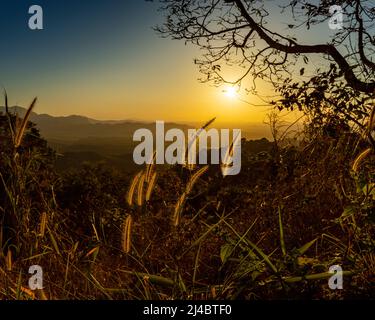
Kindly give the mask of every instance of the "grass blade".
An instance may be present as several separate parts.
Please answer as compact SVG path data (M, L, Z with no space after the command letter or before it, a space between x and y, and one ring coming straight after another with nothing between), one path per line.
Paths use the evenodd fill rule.
M280 238L280 243L283 256L286 256L286 249L284 237L284 233L282 221L281 214L281 208L279 205L278 212L279 220Z

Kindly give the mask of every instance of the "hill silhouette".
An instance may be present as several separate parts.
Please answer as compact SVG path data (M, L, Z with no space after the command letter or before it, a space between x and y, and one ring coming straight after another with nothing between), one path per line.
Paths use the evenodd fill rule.
M52 116L48 114L40 114L33 112L30 117L30 120L37 125L42 137L46 139L51 147L58 153L57 168L63 170L70 168L78 167L85 162L91 162L93 163L104 162L121 170L130 171L134 171L137 167L134 163L132 157L132 153L136 144L138 144L133 142L133 135L136 130L141 128L145 128L155 132L155 123L130 120L98 120L83 116L78 115L62 116ZM248 142L247 145L254 152L264 151L268 149L268 140L257 140ZM178 128L186 132L190 128L199 127L199 123L190 126L173 122L165 123L165 131L174 128ZM17 113L21 118L25 115L26 109L19 106L14 106L9 108L10 113ZM256 131L258 135L263 131L259 126ZM5 107L0 107L0 112L5 113ZM243 132L243 136L250 136ZM263 141L260 148L258 144Z

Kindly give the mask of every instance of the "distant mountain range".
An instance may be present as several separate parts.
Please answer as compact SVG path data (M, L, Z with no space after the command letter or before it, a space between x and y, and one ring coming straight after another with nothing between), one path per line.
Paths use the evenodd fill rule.
M48 142L50 146L58 152L59 156L56 164L59 169L64 170L68 168L78 167L84 162L106 162L119 169L129 171L137 170L132 157L132 153L134 149L133 134L138 128L146 128L155 131L155 123L144 122L128 120L112 121L104 121L92 119L87 117L74 115L62 117L57 117L46 114L38 114L33 112L30 117L30 121L36 124L41 134ZM25 114L27 109L17 106L8 108L11 113L16 113L22 118ZM172 123L165 123L165 130L172 128L188 129L188 127L180 124ZM5 107L0 107L0 112L5 113Z
M135 165L132 159L132 154L134 147L138 142L134 143L132 138L135 131L140 128L146 128L154 132L155 130L155 123L129 120L113 120L105 121L92 119L84 116L73 115L69 116L53 116L46 114L38 114L34 112L30 115L30 120L36 124L41 134L48 142L50 146L60 154L56 165L61 169L80 166L84 161L97 162L105 161L121 169L130 170L135 170ZM249 128L253 133L250 135L243 131L242 133L243 137L260 138L266 136L265 132L267 127L263 125L259 125ZM185 131L190 128L199 127L199 125L191 126L170 122L172 123L165 123L165 132L171 128L179 128ZM8 108L11 113L17 113L21 118L25 115L26 109L22 107L16 106ZM0 112L5 113L5 107L0 107Z
M33 112L29 119L37 125L43 137L50 141L63 141L67 142L72 141L85 140L93 138L105 139L107 138L124 139L128 140L132 138L134 131L140 128L146 128L154 131L155 126L155 122L147 122L131 120L98 120L79 115L61 116L53 116L46 114L40 114ZM258 139L264 137L269 138L269 131L266 125L262 124L249 124L245 128L241 128L243 137L250 139ZM165 129L178 128L185 130L189 128L199 127L199 123L192 126L185 124L169 122L165 124ZM8 108L12 113L16 113L22 118L26 112L26 109L18 106ZM5 108L0 106L0 112L5 112ZM211 126L215 127L215 123Z
M29 119L37 125L42 135L48 140L76 141L81 139L94 138L102 138L131 139L135 130L142 128L154 129L156 123L151 123L128 120L111 120L107 121L97 120L82 116L75 115L67 116L57 116L57 117L46 114L38 114L33 112ZM16 113L22 118L25 114L27 109L17 106L9 108L10 112ZM183 129L188 127L183 125L174 123L166 123L166 131L170 128L179 128ZM0 106L0 112L4 112L5 108Z

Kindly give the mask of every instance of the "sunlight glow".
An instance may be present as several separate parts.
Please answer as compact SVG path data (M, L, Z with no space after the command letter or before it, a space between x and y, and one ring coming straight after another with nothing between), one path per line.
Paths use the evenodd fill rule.
M224 93L228 98L235 99L238 95L237 89L234 87L228 87L222 91L224 92Z

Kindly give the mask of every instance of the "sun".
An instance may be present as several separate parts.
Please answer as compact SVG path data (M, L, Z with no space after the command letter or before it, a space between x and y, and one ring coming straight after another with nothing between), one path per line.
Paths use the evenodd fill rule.
M238 96L238 93L236 88L231 86L232 87L227 87L227 88L223 90L224 94L229 98L234 99Z

